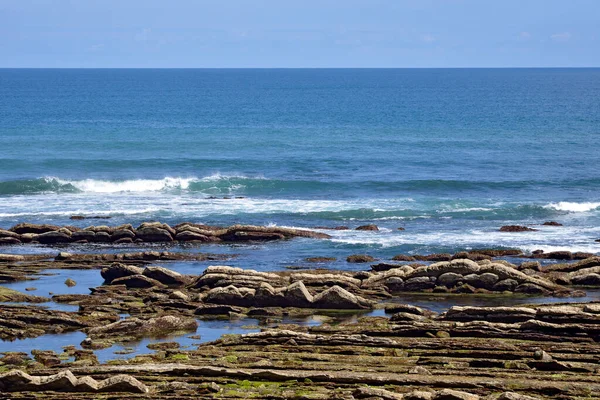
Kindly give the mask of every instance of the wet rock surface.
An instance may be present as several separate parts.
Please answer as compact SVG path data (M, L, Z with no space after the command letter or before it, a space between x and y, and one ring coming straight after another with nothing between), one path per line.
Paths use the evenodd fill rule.
M1 244L38 243L50 245L72 243L118 243L129 243L138 242L153 243L186 242L247 242L280 240L301 237L319 239L329 238L330 236L324 233L301 229L244 225L236 225L228 227L217 227L191 223L182 223L172 227L167 224L159 222L145 222L135 228L130 224L115 226L90 226L82 229L70 226L45 225L26 223L20 223L7 230L0 230Z
M600 302L541 304L510 307L453 306L440 314L397 299L408 293L476 298L480 296L577 296L580 289L600 285L600 261L596 256L578 260L576 253L552 254L557 263L530 259L516 265L497 257L519 257L523 254L512 249L500 250L486 249L453 254L411 255L353 266L361 271L314 270L267 272L221 265L219 255L147 251L134 253L26 255L0 255L0 276L27 279L47 269L94 269L104 283L83 294L57 294L51 301L75 307L75 311L50 310L34 302L50 300L19 292L3 291L6 300L29 304L0 304L0 337L3 341L37 337L51 333L80 332L86 339L58 351L9 352L0 355L0 397L20 398L85 399L105 393L110 398L131 397L161 399L179 398L362 399L555 399L600 397ZM205 238L252 235L263 239L286 237L288 231L254 230L240 226L233 230L186 224L171 227L160 224L145 224L145 233L176 239L178 234L204 243ZM180 346L175 335L196 333L199 324L208 321L243 322L245 317L260 322L253 333L224 335L219 340ZM159 342L142 345L151 353L130 355L128 359L99 362L95 352L119 344L123 346L147 338L161 338ZM84 231L117 240L137 238L137 230L123 225L117 229L102 227L71 231L71 236ZM213 257L214 263L194 275L180 274L168 266L170 261L207 260ZM329 317L312 326L293 324L284 317L320 315L352 313L352 318L336 320ZM62 227L22 225L18 230L33 235L59 232ZM133 350L123 347L119 350L123 355ZM363 314L375 309L379 316Z

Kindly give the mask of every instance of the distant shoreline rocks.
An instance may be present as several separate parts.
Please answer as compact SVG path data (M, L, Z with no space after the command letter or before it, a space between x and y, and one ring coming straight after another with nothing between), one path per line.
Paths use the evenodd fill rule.
M45 224L20 223L7 230L0 229L0 244L8 245L25 243L56 244L79 243L112 243L116 244L141 243L194 242L199 243L232 242L258 242L289 239L297 237L320 239L331 238L327 234L310 230L289 228L246 225L235 225L228 227L218 227L186 222L178 224L172 227L165 223L157 222L145 222L134 228L130 223L117 226L109 226L103 225L80 228L72 226L60 226ZM74 219L81 219L79 215Z

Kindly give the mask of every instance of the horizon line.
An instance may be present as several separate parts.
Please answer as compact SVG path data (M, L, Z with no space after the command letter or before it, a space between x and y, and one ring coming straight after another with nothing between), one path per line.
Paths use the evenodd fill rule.
M430 69L434 69L438 70L443 69L599 69L600 66L511 66L459 67L4 67L0 66L0 70L35 69L52 69L56 70L65 69L87 69L91 70L106 69L138 69L158 70L156 69L166 70L170 69L177 70L185 69L222 70L226 69L235 70L280 70L284 69L288 70L309 69L379 69L383 70L400 69L421 69L425 70Z

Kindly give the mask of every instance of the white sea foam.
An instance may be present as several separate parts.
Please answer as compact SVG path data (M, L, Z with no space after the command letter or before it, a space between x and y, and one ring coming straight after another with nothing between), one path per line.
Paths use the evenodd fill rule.
M217 173L202 178L194 177L167 177L160 179L133 179L120 181L108 180L87 179L83 180L70 180L53 177L46 177L44 180L57 182L62 185L70 185L83 192L88 193L151 192L161 191L171 189L177 189L188 190L191 183L225 182L236 179L244 179L261 180L266 179L262 176L249 177L242 175L228 175ZM234 183L228 188L231 190L237 190L243 188L244 184Z
M553 209L560 211L575 212L585 212L592 211L600 207L600 202L580 202L582 203L574 202L560 202L556 203L551 203L544 206L544 208Z

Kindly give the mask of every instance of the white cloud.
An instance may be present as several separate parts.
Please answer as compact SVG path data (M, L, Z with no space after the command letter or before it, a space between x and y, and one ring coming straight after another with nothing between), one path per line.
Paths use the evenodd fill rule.
M563 32L561 33L557 33L553 34L550 36L551 40L555 41L556 42L566 42L570 40L572 36L571 33L567 32Z

